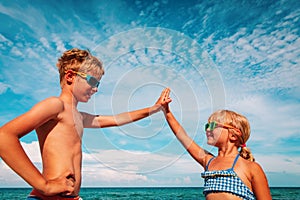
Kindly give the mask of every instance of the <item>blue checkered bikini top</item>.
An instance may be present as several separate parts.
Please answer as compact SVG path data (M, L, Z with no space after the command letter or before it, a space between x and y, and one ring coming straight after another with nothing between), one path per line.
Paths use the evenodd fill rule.
M222 192L227 192L238 196L245 200L254 200L256 199L254 194L242 181L234 171L234 167L239 157L239 153L235 159L233 164L232 167L226 170L208 171L208 167L210 163L215 157L211 158L208 163L205 170L201 175L204 180L204 190L203 192L205 196L209 194L209 193Z

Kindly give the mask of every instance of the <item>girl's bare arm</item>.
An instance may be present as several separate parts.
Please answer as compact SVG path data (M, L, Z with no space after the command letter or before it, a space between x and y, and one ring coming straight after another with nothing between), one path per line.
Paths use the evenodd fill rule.
M168 88L164 91L163 98L164 99L170 99L163 104L162 104L165 117L170 127L174 134L181 143L193 158L200 164L204 167L207 160L209 158L213 155L206 151L194 142L189 136L181 125L176 119L172 112L170 111L169 104L171 102L170 93L170 89Z
M257 199L258 200L272 200L272 199L266 176L263 170L258 163L253 162L251 168L252 181L251 182L253 190L254 193Z
M207 159L212 156L209 152L206 151L194 142L188 135L185 130L176 119L172 113L168 108L166 113L165 111L165 116L168 123L170 127L174 134L181 143L193 158L200 164L204 167Z

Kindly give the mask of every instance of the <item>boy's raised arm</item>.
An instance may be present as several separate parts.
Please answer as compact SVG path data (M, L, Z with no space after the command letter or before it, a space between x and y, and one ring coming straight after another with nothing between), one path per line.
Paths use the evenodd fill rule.
M63 105L58 98L50 98L43 101L34 106L31 110L9 122L0 128L0 155L4 162L20 176L29 184L46 195L51 195L56 193L72 191L74 189L70 186L67 186L67 184L72 185L66 178L58 178L57 180L47 181L29 159L20 143L19 138L27 134L35 129L47 121L56 117L63 108ZM61 186L56 188L56 184Z
M84 127L87 128L101 128L115 126L119 126L134 122L149 116L163 109L164 105L168 99L165 99L165 95L169 88L165 88L162 92L160 96L156 102L153 106L133 111L121 113L116 115L110 116L99 116L91 115L86 113L82 113L84 121Z

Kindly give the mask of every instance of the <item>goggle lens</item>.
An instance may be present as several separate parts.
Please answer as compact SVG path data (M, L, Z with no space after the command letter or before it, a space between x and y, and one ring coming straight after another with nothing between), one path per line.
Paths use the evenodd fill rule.
M92 87L98 87L100 83L95 77L88 75L86 75L86 79L88 84Z
M208 128L211 132L212 131L217 127L217 123L215 122L211 122L206 124L205 125L205 132Z
M217 127L221 127L229 129L233 129L238 132L241 137L242 133L238 128L237 128L230 125L222 124L219 123L218 125L218 123L213 121L214 122L212 122L205 124L205 130L206 132L208 128L210 132L211 131L212 131Z

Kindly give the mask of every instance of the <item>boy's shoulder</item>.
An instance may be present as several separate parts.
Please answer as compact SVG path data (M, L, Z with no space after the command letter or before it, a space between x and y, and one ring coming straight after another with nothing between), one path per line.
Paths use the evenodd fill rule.
M22 115L27 119L29 119L35 122L34 128L35 127L37 127L42 124L51 119L56 119L60 118L60 114L64 112L65 108L64 103L62 100L57 97L50 97L48 98L43 100L34 105L30 110Z
M37 104L36 105L35 107L40 108L38 107L42 107L44 109L51 110L55 112L59 112L63 110L64 110L64 102L58 97L49 97L41 101Z
M59 97L55 97L53 96L54 97L49 97L45 99L42 101L41 102L41 103L46 104L48 104L50 106L63 106L64 104L64 103Z

